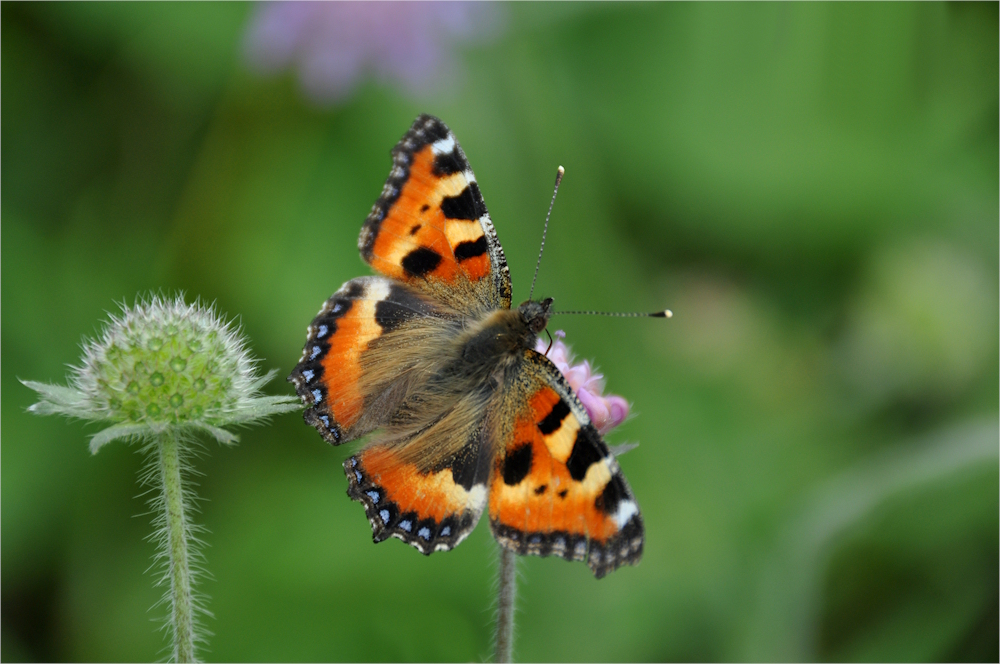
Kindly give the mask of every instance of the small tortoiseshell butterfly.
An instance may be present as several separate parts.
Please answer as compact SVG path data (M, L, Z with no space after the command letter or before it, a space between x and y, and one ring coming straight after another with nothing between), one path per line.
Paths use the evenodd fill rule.
M377 431L371 442L344 462L350 498L363 503L376 543L395 536L426 554L453 549L470 533L487 507L493 534L502 546L519 553L586 561L597 578L641 558L644 532L639 508L615 459L562 374L550 360L535 350L537 335L547 326L552 300L528 301L511 310L511 280L505 257L467 158L449 128L434 116L420 115L392 152L393 168L380 196L364 224L359 239L360 255L381 275L353 278L328 299L310 326L302 357L289 378L307 407L303 417L335 446Z

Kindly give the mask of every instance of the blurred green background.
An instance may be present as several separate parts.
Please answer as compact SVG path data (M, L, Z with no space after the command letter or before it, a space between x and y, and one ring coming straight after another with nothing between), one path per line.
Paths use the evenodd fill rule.
M83 337L97 332L106 312L148 290L201 296L241 322L265 368L281 369L270 393L284 393L314 312L344 280L369 272L357 255L356 236L390 169L388 152L420 111L436 114L452 127L470 158L510 263L517 301L526 297L557 164L566 167L536 291L565 309L674 310L673 321L553 318L580 356L597 360L612 391L628 397L637 416L609 436L609 443L642 442L620 461L643 511L648 538L643 562L597 582L583 564L536 558L522 560L515 656L522 660L985 660L998 659L998 4L557 4L497 6L481 38L445 44L456 74L439 92L415 98L391 80L364 79L336 106L306 96L291 69L266 77L252 71L243 52L255 7L242 4L2 4L2 651L2 660L153 660L165 654L147 517L136 448L115 443L91 458L86 443L96 426L26 414L33 397L16 379L62 382ZM481 660L489 656L496 547L485 522L456 550L426 558L396 540L374 546L361 507L348 500L341 462L350 449L330 447L294 413L243 433L238 448L208 447L197 463L211 612L207 660Z

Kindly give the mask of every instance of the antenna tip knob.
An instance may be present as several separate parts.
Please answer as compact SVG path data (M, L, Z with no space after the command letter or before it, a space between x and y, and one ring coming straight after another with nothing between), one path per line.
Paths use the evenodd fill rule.
M667 309L663 311L663 316L667 318L672 318L673 314L671 310Z

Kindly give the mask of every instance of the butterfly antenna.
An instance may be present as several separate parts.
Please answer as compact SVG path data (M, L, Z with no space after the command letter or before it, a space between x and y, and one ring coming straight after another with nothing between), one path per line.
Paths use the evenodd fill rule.
M589 311L566 311L550 312L550 315L567 315L571 314L584 315L591 315L617 317L644 317L667 318L672 318L673 314L671 310L668 309L650 313L636 312L611 312Z
M531 288L528 299L531 300L537 278L546 237L549 221L559 187L565 171L563 167L559 165L557 172L553 195L547 213L543 230L543 235L540 249L537 261Z

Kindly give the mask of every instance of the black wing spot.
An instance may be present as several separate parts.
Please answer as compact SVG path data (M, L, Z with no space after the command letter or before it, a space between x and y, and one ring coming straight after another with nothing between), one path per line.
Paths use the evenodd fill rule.
M407 320L412 318L431 314L431 308L411 291L398 285L392 285L387 296L375 304L375 320L386 333L394 330Z
M419 232L423 225L419 224L415 224L417 225L412 226L409 232L411 236L415 235Z
M441 470L446 467L451 469L454 482L462 487L469 492L475 484L483 484L488 480L489 463L481 464L481 456L478 441L473 440L441 466Z
M548 486L543 484L535 488L534 491L535 495L540 495L544 494L548 487L546 487Z
M457 144L454 149L449 153L436 155L433 166L433 174L439 177L445 177L464 170L469 166L459 152Z
M475 257L483 255L488 251L486 236L483 235L475 241L464 241L455 246L454 252L455 258L460 262Z
M428 273L432 272L440 263L442 259L441 255L435 251L426 247L420 247L408 253L402 260L402 267L410 276L419 277L424 276Z
M600 449L600 441L595 430L591 424L578 430L574 445L566 464L572 478L577 481L582 481L591 465L600 461L603 456Z
M557 403L553 405L552 409L549 413L538 425L539 430L545 435L549 435L559 429L563 420L570 413L570 409L564 400L560 399Z
M518 484L527 476L531 469L533 457L532 443L528 442L523 444L511 453L507 455L503 463L503 479L505 484L512 486Z
M446 218L471 221L479 219L485 212L485 207L482 203L477 184L472 182L455 197L446 197L442 200L441 207L442 212Z
M595 500L595 507L606 514L613 514L618 508L619 503L629 495L621 475L615 474L605 487L603 491Z
M389 332L395 329L409 317L410 311L402 307L397 303L386 300L382 300L377 303L375 307L375 319L384 332Z
M559 497L565 499L568 493L568 489L563 489L558 492Z

